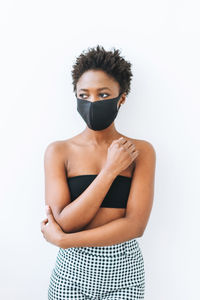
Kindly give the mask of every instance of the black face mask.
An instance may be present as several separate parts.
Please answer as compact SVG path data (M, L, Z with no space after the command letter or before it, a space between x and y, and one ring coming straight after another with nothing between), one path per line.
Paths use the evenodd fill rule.
M118 113L119 109L121 105L117 108L117 104L120 98L122 93L121 93L115 98L104 100L100 100L93 102L83 99L77 98L77 110L80 114L81 116L87 124L90 129L95 130L102 130L108 127L115 119Z

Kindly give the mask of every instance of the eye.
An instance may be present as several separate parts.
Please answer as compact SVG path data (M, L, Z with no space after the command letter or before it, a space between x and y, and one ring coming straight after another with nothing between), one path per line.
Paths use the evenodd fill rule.
M109 94L105 93L101 93L98 95L107 95L106 97L102 97L100 98L105 98L109 96Z
M101 98L105 98L109 96L109 94L105 93L99 93L100 97ZM84 99L88 98L87 97L87 94L85 94L83 93L78 96ZM101 96L103 95L106 95L106 97ZM82 97L85 95L86 95L86 97Z
M87 94L80 94L79 97L84 98L82 96Z

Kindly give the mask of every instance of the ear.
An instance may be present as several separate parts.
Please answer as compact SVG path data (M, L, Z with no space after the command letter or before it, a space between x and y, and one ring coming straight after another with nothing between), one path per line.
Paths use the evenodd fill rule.
M121 104L124 104L126 99L126 93L123 93L120 99L119 104L121 107Z

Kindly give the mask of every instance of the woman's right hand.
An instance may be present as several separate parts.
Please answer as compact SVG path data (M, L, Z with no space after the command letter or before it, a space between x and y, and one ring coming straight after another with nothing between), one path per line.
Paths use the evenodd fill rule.
M139 153L139 151L135 149L135 145L127 139L123 138L125 137L121 137L118 139L113 141L109 147L108 146L107 159L105 163L104 168L117 175L122 171L125 169L135 160Z

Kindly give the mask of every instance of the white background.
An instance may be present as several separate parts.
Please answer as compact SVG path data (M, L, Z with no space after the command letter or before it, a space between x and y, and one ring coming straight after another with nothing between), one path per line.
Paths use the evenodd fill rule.
M143 236L138 240L143 251L146 273L146 283L145 300L193 300L200 299L199 286L199 224L198 220L200 208L199 178L200 166L199 114L200 44L199 36L200 26L198 1L154 1L47 1L41 0L27 1L8 1L1 1L0 16L1 39L0 56L1 107L0 112L1 145L0 166L1 183L0 236L0 298L6 300L47 300L47 290L51 270L54 264L58 248L45 241L40 230L40 222L45 218L44 203L44 182L43 159L44 151L50 142L70 138L84 129L86 125L76 110L76 101L72 88L71 69L76 57L85 49L100 44L108 51L112 47L119 48L123 56L132 63L133 76L131 91L115 122L117 130L130 137L149 141L155 148L157 156L154 203L149 221Z

